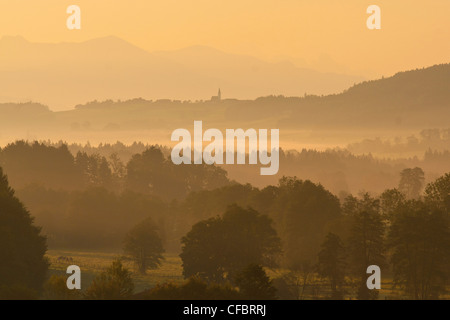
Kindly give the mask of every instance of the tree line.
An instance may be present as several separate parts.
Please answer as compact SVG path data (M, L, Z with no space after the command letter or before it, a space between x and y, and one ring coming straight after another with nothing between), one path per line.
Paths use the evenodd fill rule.
M327 283L329 289L321 292L322 296L333 298L357 297L363 299L377 298L376 293L365 288L367 266L376 264L393 277L394 283L406 297L417 299L440 298L447 291L450 256L449 219L450 205L450 172L425 186L424 172L419 168L404 169L399 176L398 188L385 190L382 194L334 195L319 184L293 177L282 177L277 184L260 189L249 184L243 185L226 180L218 186L216 177L226 177L221 170L211 167L212 173L200 167L195 173L170 175L171 165L157 148L150 148L141 154L136 155L127 163L130 188L120 193L114 192L104 185L92 186L82 190L56 190L36 185L23 189L18 197L27 204L27 208L17 198L4 173L0 172L0 215L2 222L0 254L2 265L0 278L3 295L9 296L29 290L42 290L48 265L44 255L47 244L64 247L104 248L109 245L123 250L125 256L135 261L138 271L144 273L161 265L164 251L179 252L183 265L183 274L188 281L183 285L164 284L140 295L149 298L166 296L183 297L184 285L219 289L226 293L229 287L242 296L242 292L252 292L251 284L260 281L265 284L263 292L271 292L270 297L289 298L315 297L318 283ZM188 194L174 201L159 195L158 192L175 192L163 187L164 183L174 186L170 178L179 179L183 187L195 185L195 181L205 181L192 190L182 189ZM51 150L76 167L76 157L80 163L89 162L89 156L68 157L64 147ZM104 273L96 283L111 285L113 276ZM44 233L36 226L27 209L37 216ZM128 274L116 265L112 266L119 274ZM40 144L23 148L43 148ZM281 268L289 272L277 275ZM266 272L273 273L270 280ZM22 275L29 270L29 277Z

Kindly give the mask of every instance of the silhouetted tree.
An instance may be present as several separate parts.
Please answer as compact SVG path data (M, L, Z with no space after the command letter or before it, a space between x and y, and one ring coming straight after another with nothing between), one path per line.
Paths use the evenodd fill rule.
M196 275L213 282L221 282L226 278L230 279L247 265L254 263L266 266L275 266L277 258L281 251L280 240L271 225L271 220L266 216L260 214L251 208L247 210L232 204L222 216L202 221L194 225L191 230L182 240L183 247L180 256L183 262L183 273L186 278Z
M234 282L235 282L243 299L250 300L272 300L276 299L276 289L273 285L272 282L261 265L254 264L250 264L235 276Z
M177 199L185 197L188 193L193 191L208 190L226 185L229 183L227 176L227 172L221 168L214 165L198 165L194 166L178 165L173 164L171 160L166 159L160 148L156 146L152 146L140 154L133 155L127 166L127 174L125 180L125 186L129 189L138 192L156 195L164 199Z
M401 207L406 201L406 196L401 192L397 189L388 189L383 192L380 197L380 206L382 214L385 219L392 220L394 216L398 213Z
M152 146L141 154L133 155L132 159L128 162L127 166L126 187L134 191L144 193L149 193L158 195L170 192L170 187L179 187L176 185L172 185L172 176L169 174L168 169L169 164L167 163L161 150L154 146Z
M156 269L161 265L161 261L164 259L162 255L164 251L161 238L160 237L156 226L150 217L146 219L131 229L126 236L124 242L124 252L134 260L141 274L145 274L148 269Z
M318 272L320 276L328 278L331 290L331 299L342 299L343 297L342 286L344 283L346 269L345 252L343 244L339 236L329 232L325 240L322 244L322 249L319 253Z
M9 286L12 292L19 292L11 289L22 287L26 292L28 289L35 290L40 290L45 278L48 267L48 262L44 255L47 249L46 240L40 233L41 229L33 224L33 219L23 205L14 195L14 190L10 188L7 178L3 173L2 167L0 170L0 287L3 287L2 291L5 297Z
M367 268L371 265L377 265L381 267L384 265L385 261L384 255L385 249L384 239L385 227L380 211L380 205L379 200L371 197L367 193L360 199L349 197L344 205L346 214L350 215L352 222L351 232L348 246L349 250L349 257L351 261L351 266L355 275L360 278L360 282L358 292L358 299L377 299L378 291L368 289L366 284L367 276Z
M424 184L424 173L422 169L418 167L413 168L408 168L401 171L400 175L399 190L406 195L407 199L416 199L420 197Z
M277 224L278 232L282 237L287 265L292 269L296 269L300 268L304 261L312 261L316 262L321 242L329 230L327 229L331 223L340 218L340 206L338 198L332 194L319 184L315 184L310 181L304 181L289 177L283 177L280 181L277 189L271 191L274 193L272 205L269 207L269 211ZM265 196L269 198L270 194Z
M17 189L24 187L32 183L40 184L49 187L57 189L61 188L67 190L71 190L82 187L82 177L76 169L73 156L64 144L57 147L49 146L38 142L30 143L23 141L16 141L15 143L9 144L0 151L0 164L8 174L10 180Z
M450 234L448 219L441 209L427 207L424 203L416 201L411 201L404 205L399 215L395 218L389 234L390 246L393 251L391 260L393 266L395 283L403 288L406 294L413 299L437 299L441 293L445 292L445 287L448 279L450 267Z
M121 160L116 152L110 155L109 160L110 168L111 166L112 181L115 191L119 191L123 189L124 180L126 175L126 168L124 164Z
M102 186L107 188L111 187L112 179L112 172L110 168L109 164L106 158L96 154L89 155L84 152L78 152L75 158L75 165L80 174L83 178L85 186L88 187Z
M448 217L450 214L450 173L447 173L433 182L428 184L425 190L425 200L429 203L438 207L442 209L446 212Z

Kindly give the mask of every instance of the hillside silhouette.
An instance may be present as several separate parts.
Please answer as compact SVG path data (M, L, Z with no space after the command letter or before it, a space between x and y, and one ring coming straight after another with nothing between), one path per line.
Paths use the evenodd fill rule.
M426 129L448 128L450 92L450 64L442 64L423 69L401 72L391 77L357 84L339 94L324 96L306 95L302 97L268 96L250 100L227 99L228 94L226 89L222 89L224 99L219 102L209 102L209 97L217 92L217 88L213 90L206 100L149 100L138 98L127 100L95 100L66 111L51 111L48 107L34 102L17 104L12 103L0 104L0 140L2 144L15 139L36 140L62 140L84 143L88 141L95 143L120 141L130 143L144 139L146 143L161 144L170 144L170 133L177 128L191 128L194 120L203 120L206 127L211 127L223 130L227 128L278 128L282 130L281 143L282 147L300 149L304 147L317 146L333 147L375 137L388 138L395 136L406 137Z

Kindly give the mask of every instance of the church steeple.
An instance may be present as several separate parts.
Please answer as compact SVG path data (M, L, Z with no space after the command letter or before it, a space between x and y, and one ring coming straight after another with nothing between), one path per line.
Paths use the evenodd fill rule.
M211 101L216 102L220 102L221 100L221 91L219 87L218 94L217 96L213 96L211 97Z

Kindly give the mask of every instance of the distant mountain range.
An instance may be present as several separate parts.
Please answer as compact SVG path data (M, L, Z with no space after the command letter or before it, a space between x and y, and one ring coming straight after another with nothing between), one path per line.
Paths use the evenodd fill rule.
M34 101L48 105L53 110L71 109L74 105L94 100L143 98L148 99L173 99L190 100L207 99L217 92L219 87L223 88L228 98L249 99L272 94L281 94L291 96L300 96L304 94L324 94L337 93L364 79L358 76L330 73L323 73L308 69L298 68L290 62L268 63L250 56L230 54L208 47L196 46L174 51L147 52L117 37L105 37L79 43L31 43L21 37L3 37L0 41L0 102L15 102Z

